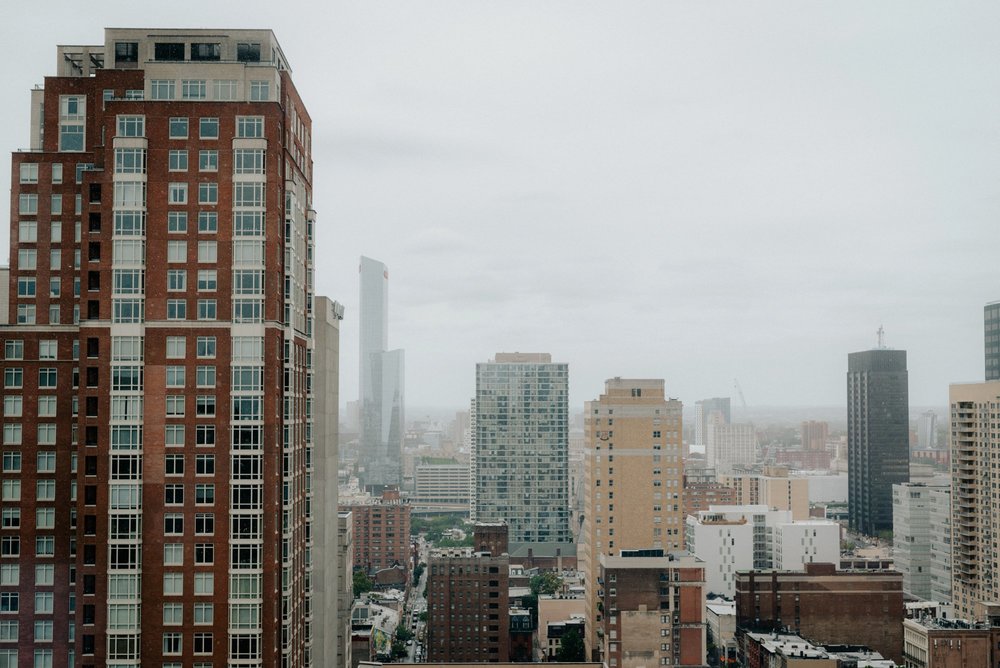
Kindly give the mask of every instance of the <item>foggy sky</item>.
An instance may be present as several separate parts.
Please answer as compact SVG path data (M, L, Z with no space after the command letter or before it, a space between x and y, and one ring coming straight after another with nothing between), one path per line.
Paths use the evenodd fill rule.
M342 331L341 396L357 397L358 258L365 254L389 264L390 347L406 348L408 405L464 406L474 391L474 365L500 351L544 351L570 366L571 407L598 396L608 376L663 377L669 394L689 404L704 397L730 394L737 377L750 405L844 405L847 352L871 348L881 323L890 346L908 350L911 404L944 405L949 382L983 379L982 306L1000 297L996 257L1000 244L1000 68L996 67L1000 5L990 3L862 2L784 2L726 3L494 1L483 0L225 3L46 2L13 0L0 5L0 32L9 55L2 76L0 146L5 153L28 145L29 88L55 73L55 44L101 44L104 26L273 28L314 122L314 199L319 218L317 291L347 305ZM10 162L2 160L0 178L9 184Z

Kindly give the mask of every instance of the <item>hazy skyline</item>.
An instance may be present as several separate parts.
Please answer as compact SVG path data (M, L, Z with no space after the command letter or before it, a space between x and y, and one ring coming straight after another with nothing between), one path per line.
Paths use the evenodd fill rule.
M946 405L949 383L983 379L982 305L1000 297L996 255L1000 233L1000 71L995 67L999 6L985 3L851 2L722 4L439 1L378 2L242 3L238 7L181 1L167 5L47 3L44 12L25 2L4 3L0 31L14 59L1 74L6 103L0 109L1 179L10 184L9 152L28 145L29 89L55 73L56 44L100 44L105 26L273 28L313 120L318 243L317 292L346 304L341 343L341 397L354 400L358 385L358 256L376 257L389 266L391 347L407 349L407 400L414 406L466 406L475 389L475 365L501 351L544 352L569 365L571 412L599 394L607 377L663 377L667 393L690 405L705 397L732 395L738 377L749 405L845 405L847 353L874 347L876 329L884 324L888 345L908 352L911 405Z

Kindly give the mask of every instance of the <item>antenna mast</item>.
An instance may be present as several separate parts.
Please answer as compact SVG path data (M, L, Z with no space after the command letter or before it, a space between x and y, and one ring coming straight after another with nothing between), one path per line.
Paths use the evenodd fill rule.
M885 349L885 337L884 328L881 323L877 331L877 349Z

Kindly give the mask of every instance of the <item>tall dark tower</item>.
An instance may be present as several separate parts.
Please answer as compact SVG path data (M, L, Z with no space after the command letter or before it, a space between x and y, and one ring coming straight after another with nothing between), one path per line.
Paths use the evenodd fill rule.
M893 527L892 484L909 482L908 378L906 363L906 351L880 348L849 354L847 380L849 491L849 524L851 529L865 535L873 535Z
M984 341L985 363L985 381L1000 380L1000 300L984 305Z

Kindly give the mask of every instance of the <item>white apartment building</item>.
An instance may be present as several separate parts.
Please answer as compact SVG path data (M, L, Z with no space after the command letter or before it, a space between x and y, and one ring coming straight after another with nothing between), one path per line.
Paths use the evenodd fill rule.
M905 592L924 600L932 600L931 583L931 535L930 524L931 502L931 490L948 488L918 483L901 483L892 486L893 517L893 556L896 569L903 574L903 588Z
M778 570L795 570L802 569L806 563L838 563L840 554L840 526L834 522L823 520L806 520L776 525L774 533L773 550L774 568Z

